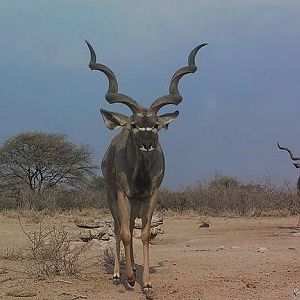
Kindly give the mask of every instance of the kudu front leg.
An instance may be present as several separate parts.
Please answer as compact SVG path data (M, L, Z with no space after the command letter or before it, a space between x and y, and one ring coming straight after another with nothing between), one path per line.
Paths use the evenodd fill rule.
M133 269L131 255L131 241L132 237L130 227L130 219L131 205L129 200L124 193L119 192L118 195L118 201L120 220L120 234L124 247L125 253L126 267L127 279L128 287L130 288L134 288L135 284L135 275Z
M130 252L132 267L135 277L136 277L136 270L134 257L133 242L133 235L135 220L136 219L132 217L130 221L130 231L131 235L130 248Z
M141 237L143 244L143 258L144 262L143 277L143 285L142 287L144 292L147 292L152 291L152 286L150 282L149 265L149 246L150 236L151 232L150 232L152 216L157 202L157 192L155 192L151 197L148 203L147 202L143 203L142 210L142 230Z
M116 285L120 284L120 246L121 237L120 234L120 226L115 223L114 234L115 232L116 245L116 249L114 266L113 283Z

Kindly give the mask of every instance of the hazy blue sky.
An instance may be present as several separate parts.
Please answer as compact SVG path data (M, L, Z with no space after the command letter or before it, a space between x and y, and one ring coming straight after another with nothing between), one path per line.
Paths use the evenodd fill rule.
M107 129L98 114L101 107L115 111L130 112L119 105L109 105L104 98L107 87L107 79L99 72L92 72L88 69L89 53L83 39L88 39L94 47L100 61L110 66L118 77L120 90L146 105L167 92L170 77L176 69L185 65L189 51L199 43L210 42L198 55L196 61L199 68L197 73L184 77L179 85L184 101L179 105L180 115L167 132L161 132L160 139L166 155L167 167L165 184L177 186L212 176L218 172L236 176L246 180L257 180L269 176L280 183L285 179L295 180L299 172L291 165L286 153L281 153L276 147L277 139L300 155L300 58L300 1L252 0L209 0L197 1L186 0L144 1L132 0L122 1L62 0L40 1L0 0L1 7L0 16L0 142L11 135L28 130L66 133L73 142L90 144L95 153L95 161L99 163L110 140L116 133ZM173 111L175 107L169 107L163 111Z

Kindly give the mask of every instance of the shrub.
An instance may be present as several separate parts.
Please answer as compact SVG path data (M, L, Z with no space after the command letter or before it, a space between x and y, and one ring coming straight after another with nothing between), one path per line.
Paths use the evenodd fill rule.
M32 232L26 232L20 223L21 227L30 242L30 246L27 252L27 258L32 261L32 271L35 275L39 276L62 275L75 275L79 273L80 261L79 263L80 256L84 254L89 245L88 242L77 247L72 247L71 244L72 239L67 231L62 227L58 228L54 227L50 229L42 226L42 223L39 224L39 229Z
M275 211L282 211L287 210L292 214L298 213L298 205L299 201L295 192L291 192L281 191L269 182L243 184L235 178L227 176L218 176L207 182L199 182L176 192L169 189L164 189L159 192L159 209L164 210L170 210L181 211L192 210L202 214L219 215L254 216L260 216L269 214Z

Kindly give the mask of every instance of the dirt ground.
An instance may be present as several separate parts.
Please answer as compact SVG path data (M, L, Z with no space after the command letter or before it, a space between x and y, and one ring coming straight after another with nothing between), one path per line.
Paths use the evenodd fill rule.
M170 215L164 218L164 227L165 233L161 242L150 247L151 280L155 291L153 299L296 299L300 298L300 238L293 226L297 224L297 217L239 218L205 218L210 224L209 228L198 228L202 217L195 215ZM64 300L77 299L146 299L140 290L141 278L142 247L140 239L135 239L135 247L138 276L137 283L134 291L127 291L124 286L124 277L120 286L114 286L108 273L98 260L90 260L80 275L76 276L59 276L48 278L37 278L25 273L24 261L18 261L4 259L0 260L0 299L15 299L7 294L17 288L36 293L36 296L27 299L52 300L60 299ZM0 215L0 249L11 248L22 248L27 244L26 239L20 228L17 218L7 215ZM63 224L71 232L76 230L71 214L45 218L45 222L56 224ZM39 225L27 219L23 219L24 227L29 230ZM101 254L95 246L88 249L90 257ZM267 247L263 253L257 250L263 247Z

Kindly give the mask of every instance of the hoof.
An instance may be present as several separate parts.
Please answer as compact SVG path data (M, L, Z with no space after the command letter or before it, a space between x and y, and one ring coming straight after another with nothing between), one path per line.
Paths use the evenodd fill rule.
M142 289L144 293L153 292L153 289L151 284L145 284L147 285L143 285Z
M126 280L127 285L128 289L133 290L135 287L135 281L130 281Z
M151 284L146 284L148 285L144 285L142 289L143 292L146 297L146 299L147 299L151 300L154 299L154 292L152 287Z
M114 274L112 281L114 285L119 285L120 283L120 277L117 273L115 276Z

